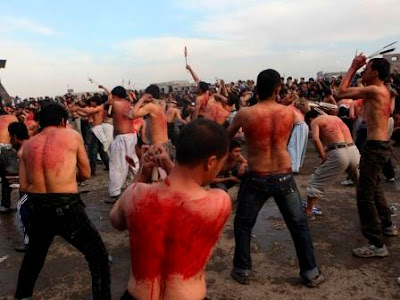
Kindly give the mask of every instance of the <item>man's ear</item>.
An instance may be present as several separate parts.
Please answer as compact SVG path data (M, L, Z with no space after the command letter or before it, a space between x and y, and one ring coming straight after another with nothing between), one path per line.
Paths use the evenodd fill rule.
M215 169L217 165L218 161L216 156L214 155L210 157L204 162L204 169L205 171L209 171Z

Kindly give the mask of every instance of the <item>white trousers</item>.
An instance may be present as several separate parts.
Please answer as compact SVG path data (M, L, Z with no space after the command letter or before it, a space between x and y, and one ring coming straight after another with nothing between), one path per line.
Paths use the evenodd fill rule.
M111 197L119 196L121 194L122 188L127 178L129 172L133 173L134 177L138 173L139 167L139 161L137 156L135 152L135 146L137 142L137 136L134 132L129 134L125 134L117 135L114 140L111 144L111 151L109 167L109 176L110 180L109 187L109 193ZM126 160L125 156L127 156L133 159L135 163L135 167L130 167Z
M302 122L303 123L296 124L293 128L290 139L288 145L288 149L292 162L292 171L297 173L303 164L307 146L309 129L306 123Z

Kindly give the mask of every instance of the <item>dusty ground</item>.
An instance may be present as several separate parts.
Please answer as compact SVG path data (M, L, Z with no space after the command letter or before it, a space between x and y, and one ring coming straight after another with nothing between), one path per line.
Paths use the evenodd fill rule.
M361 259L353 257L351 253L352 248L366 243L360 232L355 200L355 187L343 187L339 184L344 175L332 184L325 199L319 204L326 216L310 222L310 226L318 262L328 280L318 288L310 289L301 285L298 276L298 265L291 239L275 203L271 198L260 213L253 233L257 236L253 239L252 252L254 275L250 286L239 285L230 278L234 244L233 233L233 216L228 222L207 267L208 296L212 299L327 299L400 299L400 286L395 282L400 273L400 238L386 239L391 256L381 259ZM85 260L80 253L67 244L58 237L51 247L46 262L35 287L35 299L91 299L90 276ZM112 267L112 289L113 299L119 299L125 289L129 273L129 259L128 236L111 228L108 215L111 206L102 202L107 196L108 181L106 172L100 172L98 176L88 181L86 186L81 189L86 192L81 196L87 206L87 211L94 224L99 230L108 249L114 260ZM0 299L12 299L19 268L23 255L15 252L13 248L21 239L15 215L7 216L1 215L0 220L0 259L8 254L8 259L0 263ZM300 175L295 177L303 199L305 198L305 187L314 168L318 162L316 153L310 142L305 163ZM397 183L383 183L388 201L400 208L399 200L397 194L400 189L400 175ZM235 200L237 190L232 188L231 195ZM400 158L400 148L395 148L395 154ZM393 219L399 225L398 216ZM398 165L398 161L393 162Z

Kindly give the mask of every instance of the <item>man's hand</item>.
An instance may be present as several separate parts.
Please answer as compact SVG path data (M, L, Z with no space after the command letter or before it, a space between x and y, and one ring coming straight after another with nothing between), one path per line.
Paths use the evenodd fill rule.
M238 177L234 176L230 176L229 179L229 181L234 181L232 182L240 183L240 179Z
M104 89L103 85L101 85L97 86L101 89Z
M188 65L186 65L186 69L190 71L191 69L192 68Z
M351 67L357 70L359 69L366 64L367 58L364 54L360 53L362 54L360 54L354 58L352 63Z
M241 163L239 167L238 174L240 176L244 175L245 171L246 173L247 163Z

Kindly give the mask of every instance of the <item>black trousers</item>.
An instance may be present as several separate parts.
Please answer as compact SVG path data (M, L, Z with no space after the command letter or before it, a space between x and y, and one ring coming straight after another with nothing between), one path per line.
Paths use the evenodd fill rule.
M29 245L20 269L15 297L17 299L32 297L34 285L43 266L49 248L55 236L57 235L61 236L81 252L85 257L88 263L92 279L92 283L93 299L111 299L110 284L110 275L108 257L107 251L99 234L89 219L84 210L84 205L80 200L78 194L28 194L29 198L32 203L32 213L28 224L29 230Z
M392 150L388 142L378 141L373 141L369 140L364 145L361 154L359 184L357 188L357 203L362 232L364 236L369 242L377 247L382 247L383 243L382 232L382 227L389 227L392 225L391 212L380 183L383 165L391 158Z

